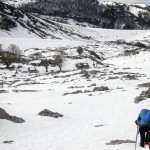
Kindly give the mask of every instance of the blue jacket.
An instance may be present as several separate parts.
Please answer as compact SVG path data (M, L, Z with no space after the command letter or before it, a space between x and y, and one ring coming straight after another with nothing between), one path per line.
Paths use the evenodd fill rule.
M141 126L146 126L150 125L150 110L144 109L142 109L137 120L137 124Z

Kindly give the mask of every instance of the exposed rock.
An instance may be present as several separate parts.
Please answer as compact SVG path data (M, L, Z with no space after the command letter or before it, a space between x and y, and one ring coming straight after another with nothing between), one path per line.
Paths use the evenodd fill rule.
M84 77L89 78L90 76L89 72L85 70L82 70L81 73L82 75L83 73L82 77Z
M76 90L78 91L75 91L71 93L64 93L63 95L75 94L84 93L80 90Z
M148 89L145 93L145 97L148 98L150 98L150 88L148 88Z
M123 78L130 80L137 80L137 76L133 75L124 75Z
M3 141L4 144L11 144L15 141L10 140L12 141Z
M138 103L143 100L144 100L144 97L142 96L136 96L134 99L134 103Z
M94 51L90 51L90 54L96 56L94 57L100 60L104 60L104 58L97 55Z
M68 92L63 94L65 97L65 95L69 95L70 93L69 94Z
M142 91L139 96L135 97L134 100L135 103L139 103L139 102L148 98L150 98L150 87L146 90L148 91ZM149 83L147 84L142 84L138 86L142 86L141 85L145 87L146 87L150 84Z
M115 77L108 77L107 81L108 80L110 80L119 79L119 77L117 76L113 76Z
M4 90L0 90L0 93L8 93L8 91Z
M38 92L38 90L19 90L15 89L11 91L16 92L18 93L19 92Z
M67 87L72 89L75 88L84 88L84 86L69 86L71 87Z
M87 90L85 90L84 93L88 93L93 91Z
M63 117L63 115L58 113L59 112L53 112L47 109L45 109L38 114L38 115L45 116L47 116L55 118Z
M101 86L99 87L95 87L93 90L93 92L98 91L106 91L110 89L106 86Z
M135 141L130 140L126 139L128 140L113 140L108 143L105 144L107 145L117 145L127 143L135 143Z
M103 127L105 125L101 124L99 125L95 125L95 127Z
M70 94L75 94L84 93L80 90L78 90L73 92Z
M141 96L142 96L146 98L150 98L150 86L147 91L142 91L140 95Z
M136 47L134 46L141 48L147 48L150 47L140 42L135 42L137 43L133 42L127 42L124 40L117 40L116 42L119 46L120 44ZM129 51L134 53L136 50L141 50L139 49L132 49L134 50L129 50ZM127 49L127 51L128 51L128 50Z
M125 50L124 52L124 56L127 56L139 54L139 49L135 49L133 50Z
M6 112L4 109L0 108L0 119L5 119L9 117L9 114L7 113Z
M15 123L21 123L25 122L23 119L15 116L9 116L8 120L10 120L14 122Z
M96 74L100 72L101 71L93 70L89 72L91 73L90 74L96 75Z
M9 120L15 123L21 123L25 122L23 119L15 116L12 116L7 113L6 112L4 109L0 108L0 119L4 119Z
M146 93L146 91L142 91L140 94L140 96L145 97Z
M148 47L144 44L140 42L136 42L138 43L135 43L135 46L142 48L145 48Z
M150 83L144 83L142 84L137 85L140 87L150 87Z
M89 87L96 86L96 83L94 83L88 86Z

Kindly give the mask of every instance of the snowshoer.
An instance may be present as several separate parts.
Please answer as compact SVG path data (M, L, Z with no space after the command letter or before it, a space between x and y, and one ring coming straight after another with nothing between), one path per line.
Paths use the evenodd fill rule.
M139 127L140 137L141 137L140 142L140 146L143 147L144 147L145 143L148 144L148 135L149 137L148 133L150 132L150 110L144 109L142 109L139 115L137 120L135 121L136 125L140 126Z

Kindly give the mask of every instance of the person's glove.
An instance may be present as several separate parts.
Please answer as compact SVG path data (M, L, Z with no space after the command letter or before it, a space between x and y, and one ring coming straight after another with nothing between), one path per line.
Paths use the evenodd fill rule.
M136 119L135 124L138 125L138 121Z

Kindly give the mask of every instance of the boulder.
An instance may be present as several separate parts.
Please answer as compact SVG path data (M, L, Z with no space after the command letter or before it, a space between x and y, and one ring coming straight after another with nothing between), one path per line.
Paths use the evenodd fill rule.
M84 93L80 90L78 90L73 92L70 94L75 94Z
M148 89L145 93L145 97L148 98L150 98L150 88L148 88Z
M93 90L93 92L98 91L106 91L110 89L106 86L101 86L99 87L95 87Z
M108 143L105 144L107 145L117 145L127 143L135 143L135 141L130 140L126 139L128 140L113 140Z
M63 117L63 115L58 113L59 112L53 112L47 109L45 109L38 114L38 115L45 116L47 116L55 118Z
M0 108L0 119L4 119L9 120L15 123L21 123L25 122L24 119L14 116L9 115L4 109Z
M144 97L142 96L136 96L134 99L134 103L138 103L143 100L144 100Z

